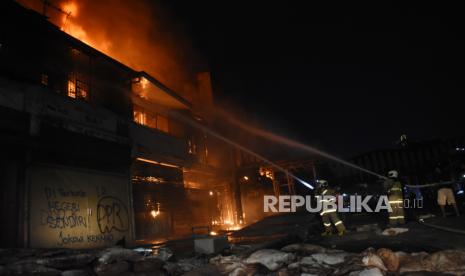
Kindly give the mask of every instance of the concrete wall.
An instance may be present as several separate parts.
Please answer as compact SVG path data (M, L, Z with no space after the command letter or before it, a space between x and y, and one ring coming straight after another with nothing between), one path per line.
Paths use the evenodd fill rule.
M29 247L55 247L84 248L101 247L114 244L123 238L127 241L132 239L132 208L130 202L129 177L124 175L109 174L100 172L47 165L34 165L28 169L27 177L29 188L29 232Z

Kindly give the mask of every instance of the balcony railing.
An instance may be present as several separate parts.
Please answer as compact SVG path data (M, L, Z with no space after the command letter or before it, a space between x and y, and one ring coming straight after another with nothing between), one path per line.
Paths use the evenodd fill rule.
M129 125L130 137L133 142L133 157L144 158L160 162L164 162L180 166L184 166L187 159L189 159L188 146L187 141L184 139L175 137L155 129L152 129L133 122Z

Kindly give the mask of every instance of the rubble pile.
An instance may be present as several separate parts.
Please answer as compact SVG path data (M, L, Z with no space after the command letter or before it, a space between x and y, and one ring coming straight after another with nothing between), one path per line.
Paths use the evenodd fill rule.
M0 275L53 275L74 276L99 275L97 276L116 275L162 275L167 274L163 267L167 264L167 260L172 254L167 256L165 250L159 254L145 256L132 249L127 249L119 247L113 247L100 251L96 250L92 250L50 249L46 250L32 249L4 249L0 250Z
M313 244L292 244L284 247L280 250L270 249L259 250L246 257L241 258L237 256L223 256L219 255L210 259L210 263L216 265L223 275L277 275L281 276L290 275L363 275L367 276L388 275L412 275L412 273L432 273L448 275L465 275L465 251L459 250L445 250L430 254L423 252L414 253L396 252L386 248L375 249L371 247L359 254L346 252L341 250L329 249Z
M163 247L155 252L150 252L142 250L114 247L103 250L89 250L85 251L65 249L45 250L23 249L6 249L0 250L0 275L65 275L69 276L92 275L104 276L111 275L183 275L189 276L206 275L227 275L231 276L250 275L274 275L278 276L295 275L363 275L367 276L388 275L422 275L420 273L434 273L434 275L465 275L465 250L444 250L433 253L419 252L415 253L395 252L386 248L369 248L360 253L353 253L335 249L330 249L317 245L305 243L288 244L280 249L260 249L251 253L210 256L204 255L197 255L189 258L177 259L169 249Z

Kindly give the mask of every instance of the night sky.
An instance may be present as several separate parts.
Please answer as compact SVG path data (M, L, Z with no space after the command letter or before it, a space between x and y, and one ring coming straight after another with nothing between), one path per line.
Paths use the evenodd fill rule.
M323 1L262 1L170 1L165 2L186 26L195 46L208 60L214 84L216 101L231 110L237 111L254 123L298 140L318 146L344 157L349 157L372 149L392 147L403 132L412 140L419 140L464 135L464 31L464 3L436 2L432 5L426 2L410 3L403 2L373 1L364 3Z

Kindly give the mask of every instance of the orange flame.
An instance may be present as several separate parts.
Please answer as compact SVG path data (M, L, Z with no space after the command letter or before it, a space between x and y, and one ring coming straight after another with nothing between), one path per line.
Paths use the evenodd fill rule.
M97 40L91 38L81 25L78 23L76 19L79 13L79 8L76 2L72 1L68 1L61 4L61 9L66 13L62 15L61 22L61 30L78 39L98 50L112 57L112 52L110 54L111 42L105 39L101 39Z

